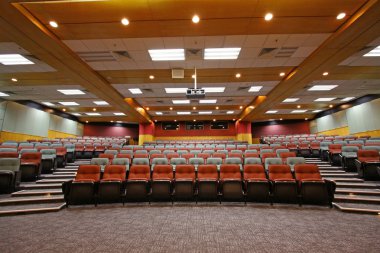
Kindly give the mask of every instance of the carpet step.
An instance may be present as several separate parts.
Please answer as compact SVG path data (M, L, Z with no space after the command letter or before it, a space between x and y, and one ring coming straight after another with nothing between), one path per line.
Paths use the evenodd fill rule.
M78 169L68 169L64 168L66 169L57 169L53 172L55 173L59 172L72 173L76 173Z
M36 184L53 184L60 183L62 184L63 182L70 181L70 179L40 179L42 180L38 180L37 179Z
M11 194L11 197L18 197L35 196L45 196L58 195L62 195L62 190L60 189L56 190L23 190L15 192Z
M339 203L343 202L348 203L352 203L371 204L380 205L380 198L376 196L350 196L345 195L335 194L334 198L334 202Z
M61 202L65 202L64 201L63 195L60 195L56 196L43 196L35 197L37 196L27 197L13 198L1 199L0 202L0 206L20 205L31 204L51 203Z
M338 182L336 183L337 187L342 188L368 188L375 189L380 188L379 185L370 183L352 183L342 182Z
M343 203L335 203L334 201L333 205L341 211L344 212L353 213L364 214L368 214L379 215L380 213L380 207L379 205L363 204Z
M76 174L65 175L67 174L62 175L58 175L54 174L52 175L41 175L41 177L40 178L44 180L45 179L60 179L69 180L74 179L75 175Z
M338 189L334 192L337 194L353 196L358 195L375 196L380 196L380 191L378 190L366 190L348 189Z
M321 176L326 178L330 177L331 178L357 178L357 174L355 175L356 174L335 173L321 173Z
M36 189L60 189L62 188L62 184L60 183L56 183L52 184L33 184L21 185L20 188L21 190Z
M53 212L57 212L66 206L64 202L59 202L61 203L38 204L25 205L11 206L2 206L0 210L0 216L23 215L27 214L44 213Z
M69 171L70 172L62 171L64 172L60 171L56 172L58 171L54 172L53 171L53 175L74 175L75 177L76 173L77 172L73 172Z
M340 178L342 177L337 178L328 176L329 177L324 177L324 179L333 180L331 181L340 182L357 183L364 182L364 180L363 179L355 178Z

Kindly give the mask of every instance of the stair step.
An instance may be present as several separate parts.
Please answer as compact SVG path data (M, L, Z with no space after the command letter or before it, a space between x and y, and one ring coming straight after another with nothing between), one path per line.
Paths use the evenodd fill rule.
M335 203L334 201L333 205L341 211L344 212L354 213L365 214L370 214L379 215L380 213L380 207L379 205L363 204L343 203Z
M20 188L21 190L38 189L60 189L62 188L62 184L60 183L57 183L53 184L33 184L21 185Z
M376 196L380 196L380 191L378 190L366 190L348 189L337 189L335 192L335 194L339 194L352 196L361 195Z
M41 179L62 179L69 180L74 179L75 175L71 174L72 175L56 175L52 174L54 175L41 175Z
M24 205L12 206L1 206L0 211L0 216L20 215L29 214L42 213L53 212L57 212L63 208L64 206L65 208L65 203L61 202L59 203L39 204Z
M37 179L36 184L53 184L66 182L71 180L69 179L40 179L42 180L38 180Z
M337 187L346 188L368 188L375 189L380 188L379 185L370 183L352 183L342 182L338 182L336 183Z
M338 203L343 202L354 203L373 204L380 205L380 198L376 196L349 196L339 195L335 195L334 198L334 202Z
M352 174L346 173L348 174L340 173L321 173L321 176L324 177L329 177L336 178L334 177L349 178L356 178L359 176L356 174Z
M340 182L347 182L352 183L350 182L355 183L355 182L357 183L364 182L364 180L363 179L355 178L340 178L328 177L324 177L324 179L333 180L331 181Z
M15 192L11 194L11 197L17 197L34 196L41 196L58 195L62 195L62 190L60 189L58 190L23 190Z
M57 169L53 172L55 173L60 172L67 172L65 173L71 172L69 173L77 172L78 169L68 169L64 168L66 169Z
M68 171L70 172L62 171L56 171L52 173L54 174L52 175L74 175L74 176L78 173L74 172Z
M1 199L0 202L0 206L19 205L32 204L49 203L64 202L63 194L58 196L43 196L35 197L37 196L29 197L11 198Z

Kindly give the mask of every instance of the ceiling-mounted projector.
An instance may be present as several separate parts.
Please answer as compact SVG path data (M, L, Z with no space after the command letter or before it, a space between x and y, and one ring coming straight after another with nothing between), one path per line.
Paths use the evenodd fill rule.
M203 98L205 98L205 91L204 89L200 89L191 88L187 89L186 93L186 97L190 99Z

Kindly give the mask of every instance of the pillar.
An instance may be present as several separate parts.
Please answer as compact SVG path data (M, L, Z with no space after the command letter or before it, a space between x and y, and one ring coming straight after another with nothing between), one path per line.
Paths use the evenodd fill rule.
M246 141L250 144L252 144L252 137L251 126L251 122L245 121L238 121L235 123L236 131L236 140L239 141Z
M140 123L139 126L139 145L143 145L144 142L147 142L154 141L154 134L155 126L154 122L150 123Z

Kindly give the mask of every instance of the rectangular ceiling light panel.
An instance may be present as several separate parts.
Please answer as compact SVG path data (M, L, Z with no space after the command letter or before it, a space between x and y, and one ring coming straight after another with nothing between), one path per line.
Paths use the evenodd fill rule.
M29 65L34 64L34 63L23 56L19 54L0 54L0 63L4 65Z
M313 86L307 90L311 91L328 91L333 89L337 87L339 85L315 85Z
M363 56L366 57L380 57L380 46L378 46L372 50Z
M185 60L185 50L183 49L156 49L154 50L148 50L149 53L151 57L152 61L178 61Z
M204 51L204 59L207 60L212 60L233 59L237 59L239 55L241 48L206 48Z

